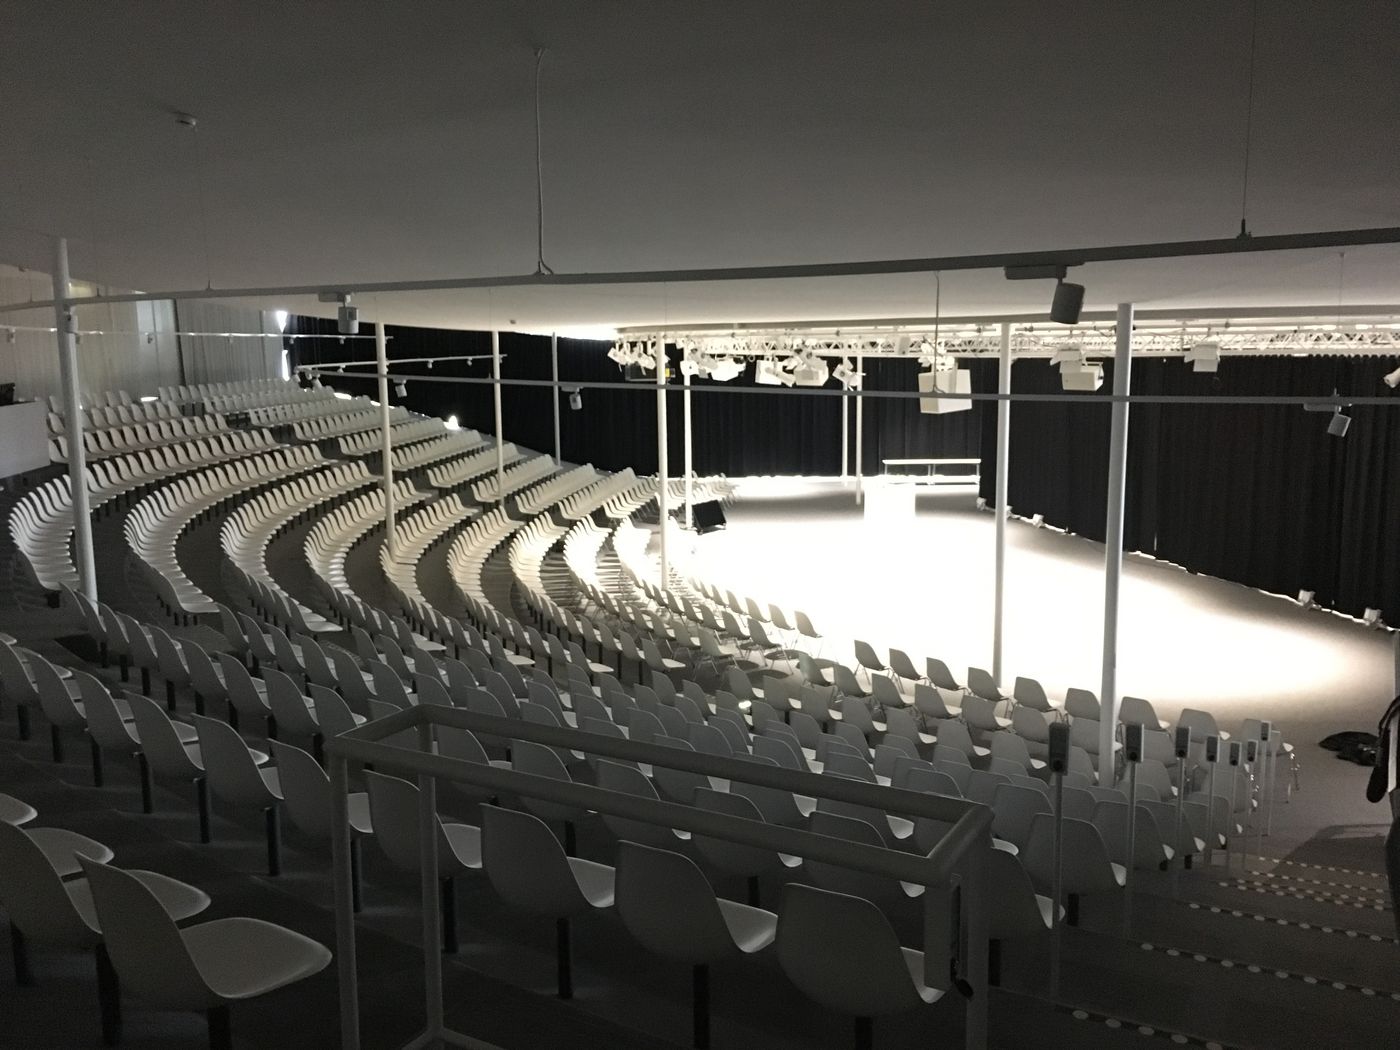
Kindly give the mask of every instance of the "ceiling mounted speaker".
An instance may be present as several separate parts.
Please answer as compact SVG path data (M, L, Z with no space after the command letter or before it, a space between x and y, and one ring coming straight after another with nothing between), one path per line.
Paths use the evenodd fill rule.
M1084 285L1061 281L1056 286L1049 318L1056 323L1067 324L1075 324L1079 321L1085 293Z

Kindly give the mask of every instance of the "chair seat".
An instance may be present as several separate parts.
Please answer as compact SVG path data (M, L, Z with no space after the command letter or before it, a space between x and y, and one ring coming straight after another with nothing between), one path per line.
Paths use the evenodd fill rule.
M449 823L442 823L442 829L458 863L468 869L480 869L482 865L481 835L480 828L472 825Z
M0 792L0 822L18 826L28 823L37 816L37 810L21 800Z
M615 871L613 867L584 859L573 857L567 859L581 892L593 907L604 908L612 906L615 898Z
M372 819L370 815L368 792L352 792L347 795L349 823L353 831L362 834L372 834Z
M295 982L320 971L332 960L331 952L322 945L293 931L257 919L238 917L211 921L180 931L192 960L210 991L212 1005L254 997Z
M737 948L748 955L761 950L773 942L776 934L777 916L771 912L717 897L721 913Z
M61 878L76 874L82 869L76 857L80 854L98 863L107 863L115 856L110 848L85 836L61 828L37 828L29 832L31 839L38 845Z
M128 869L126 873L133 876L149 889L174 921L179 922L205 910L211 902L211 898L198 888L155 872ZM64 886L75 909L85 924L96 933L100 932L88 880L84 878L65 882Z
M931 1004L939 1000L944 994L943 990L929 987L924 982L924 953L907 947L900 947L917 993L925 1003Z

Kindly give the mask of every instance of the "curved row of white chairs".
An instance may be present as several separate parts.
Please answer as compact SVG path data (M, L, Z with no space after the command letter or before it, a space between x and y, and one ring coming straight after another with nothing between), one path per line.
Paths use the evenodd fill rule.
M438 434L425 439L392 447L391 459L395 472L418 470L458 455L478 449L486 445L486 438L475 430L463 429Z
M297 440L314 441L337 439L342 436L366 431L379 427L381 419L380 408L365 397L358 397L350 399L336 399L333 410L292 422L293 432ZM390 408L391 422L397 423L412 419L412 414L400 404Z
M494 473L472 484L472 495L476 502L484 504L502 501L512 494L549 476L555 472L555 464L550 456L537 455L509 467L499 477Z
M444 422L435 418L413 417L410 412L410 419L392 424L390 431L391 446L403 446L443 435L445 431ZM337 438L337 446L343 456L360 456L379 451L383 437L378 429L368 429Z

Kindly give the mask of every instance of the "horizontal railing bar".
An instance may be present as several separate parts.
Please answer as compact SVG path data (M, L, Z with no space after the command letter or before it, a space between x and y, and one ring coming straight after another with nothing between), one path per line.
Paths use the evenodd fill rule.
M749 783L804 795L884 809L898 814L955 823L975 802L874 784L848 778L792 770L759 762L711 755L695 751L616 738L568 727L549 726L438 705L417 705L384 718L367 723L335 739L381 739L420 724L422 720L492 736L523 740L544 745Z
M991 811L973 803L928 856L852 842L807 831L698 809L692 806L634 796L589 785L558 780L363 739L350 739L346 733L327 744L334 755L346 760L373 763L377 771L393 769L464 783L496 792L572 806L817 861L932 888L948 885L964 851L990 833Z

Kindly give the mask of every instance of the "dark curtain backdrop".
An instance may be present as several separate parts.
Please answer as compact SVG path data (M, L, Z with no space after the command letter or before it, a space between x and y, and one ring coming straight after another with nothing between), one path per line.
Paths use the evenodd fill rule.
M1326 434L1327 417L1290 406L1134 404L1130 417L1124 546L1194 570L1285 595L1313 589L1321 603L1357 615L1369 606L1400 614L1400 411L1357 405L1347 438ZM729 385L693 380L694 465L701 473L834 475L840 472L841 404L850 412L851 464L854 469L854 404L840 397L737 392L751 375ZM1018 402L1012 407L1009 504L1018 515L1043 514L1048 523L1099 542L1104 536L1112 361L1099 391L1056 402ZM1387 392L1378 378L1397 364L1395 358L1283 357L1228 358L1216 374L1195 374L1180 358L1135 361L1133 394L1276 396L1372 395ZM870 398L864 409L864 471L879 474L883 458L981 457L981 495L994 502L995 404L980 401L968 412L922 415L916 398ZM655 384L638 383L635 390L584 390L582 411L561 411L565 460L650 474L657 469ZM410 381L405 403L414 410L441 416L456 414L463 426L492 430L493 410L490 386ZM503 399L506 439L542 452L553 451L551 391L505 387ZM391 326L389 359L490 353L490 334ZM615 382L622 378L603 341L559 339L561 382ZM502 333L503 377L546 380L551 377L548 337ZM373 341L318 338L292 342L293 363L374 359ZM910 359L865 361L867 391L915 391L919 365ZM1062 393L1057 370L1045 360L1023 359L1013 365L1013 393ZM678 475L683 466L682 395L678 379L668 395L670 470ZM437 364L431 375L490 377L489 361ZM996 361L970 361L974 393L996 390ZM287 332L334 334L334 321L293 317ZM346 376L326 380L338 389L374 396L374 381ZM426 372L418 363L394 371Z
M1347 410L1353 421L1345 439L1326 434L1327 415L1306 413L1298 405L1134 405L1130 412L1124 546L1198 571L1284 595L1314 589L1320 603L1358 616L1367 606L1400 612L1400 495L1394 483L1400 464L1400 412L1384 407L1357 406ZM1064 402L1013 405L1008 503L1017 515L1043 514L1047 522L1100 542L1104 537L1112 362L1107 362L1102 390ZM1386 357L1276 357L1228 358L1216 374L1196 374L1180 359L1137 360L1133 367L1133 394L1302 397L1372 396L1386 391L1379 378L1397 363ZM1057 370L1046 361L1027 359L1013 365L1013 393L1061 393ZM994 500L995 414L989 411L983 421L982 495Z

